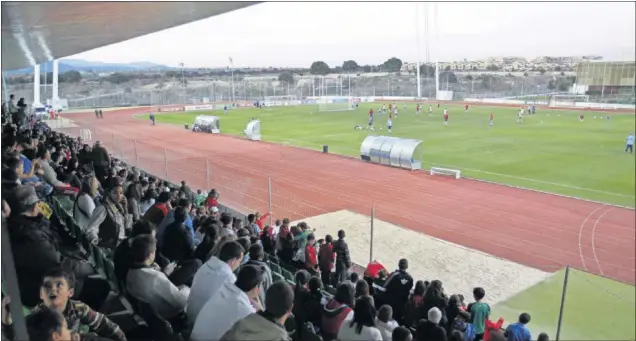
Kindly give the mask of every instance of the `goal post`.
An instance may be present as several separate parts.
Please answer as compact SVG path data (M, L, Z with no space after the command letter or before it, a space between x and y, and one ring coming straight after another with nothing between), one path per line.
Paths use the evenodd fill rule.
M550 99L549 106L552 107L575 107L576 103L583 102L589 102L589 95L575 95L552 95Z
M353 97L322 97L318 99L318 112L331 112L346 111L350 111L355 109L355 105Z

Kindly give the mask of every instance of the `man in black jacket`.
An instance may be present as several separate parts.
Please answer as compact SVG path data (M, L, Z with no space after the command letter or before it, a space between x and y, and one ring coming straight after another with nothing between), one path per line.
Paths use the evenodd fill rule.
M391 274L384 284L385 291L384 296L385 303L390 305L393 310L393 318L400 324L402 324L405 306L408 300L410 292L413 286L413 279L407 271L408 267L408 261L405 259L401 259L398 265L398 269Z
M60 246L61 241L59 237L50 227L50 223L41 213L38 205L39 199L32 186L18 186L9 201L11 213L8 219L9 232L16 269L22 302L26 307L32 307L40 302L40 287L43 275L51 269L62 266L66 269L73 272L78 280L86 277L94 272L89 263L63 257ZM82 289L79 282L76 288L78 295Z
M336 266L335 275L337 283L343 282L348 279L348 273L351 266L351 261L348 246L344 239L345 237L345 230L338 230L338 240L333 243L333 250L336 255Z

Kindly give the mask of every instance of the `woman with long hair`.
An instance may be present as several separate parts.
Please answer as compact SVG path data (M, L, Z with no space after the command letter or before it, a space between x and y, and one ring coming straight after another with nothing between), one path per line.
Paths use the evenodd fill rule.
M65 181L71 185L73 187L77 188L81 188L81 181L79 177L78 172L79 162L77 158L70 158L67 163L65 171L66 179Z
M433 280L428 287L424 295L423 304L420 310L424 313L420 316L427 316L429 310L434 307L438 308L442 314L442 318L440 322L440 326L446 326L447 322L446 313L446 309L448 305L448 297L444 293L442 282L438 280Z
M141 186L136 175L132 174L131 182L128 186L126 193L126 196L129 214L132 214L133 222L140 220L142 215L140 205L142 193Z
M76 197L73 208L73 216L79 227L83 230L87 228L91 217L96 206L100 204L100 198L98 190L99 184L96 177L92 175L88 175L81 180L80 191Z
M410 327L415 326L422 317L420 310L423 304L424 295L427 287L424 281L419 280L415 283L414 290L409 299L405 308L404 320L403 322L405 326Z
M352 321L345 321L340 328L337 335L338 340L365 341L382 341L382 334L376 326L376 310L370 298L362 295L356 302L354 310Z

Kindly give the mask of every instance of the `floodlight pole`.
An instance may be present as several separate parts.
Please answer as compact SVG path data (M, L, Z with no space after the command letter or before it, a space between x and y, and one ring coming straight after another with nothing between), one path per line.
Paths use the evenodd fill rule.
M419 17L419 11L420 13L419 3L416 3L416 37L417 57L417 61L416 65L417 69L416 71L417 89L417 97L421 99L421 89L420 66L420 33L419 26L420 28Z
M232 92L231 97L231 101L234 102L234 90L235 92L234 86L234 82L233 65L233 61L231 57L229 59L230 63L231 75L231 88Z
M182 62L179 64L181 68L182 78L182 89L183 97L182 102L185 104L186 99L184 98L186 97L185 92L185 86L184 69L184 63Z

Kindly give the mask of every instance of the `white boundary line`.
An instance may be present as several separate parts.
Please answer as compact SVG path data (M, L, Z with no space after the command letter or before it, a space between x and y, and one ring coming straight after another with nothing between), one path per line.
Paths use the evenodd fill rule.
M578 238L578 242L579 254L582 264L584 270L588 272L587 268L583 254L582 249L582 238L583 232L585 225L592 215L605 206L600 206L593 210L584 220L580 226L580 228Z
M612 208L613 207L609 207L608 209L597 218L592 230L592 249L595 261L599 269L600 273L604 276L604 272L603 271L596 253L595 242L595 235L596 229L598 224L601 220Z

